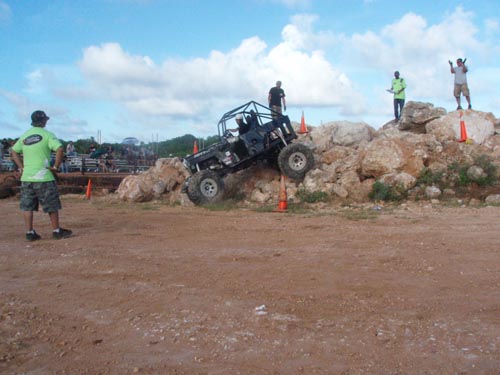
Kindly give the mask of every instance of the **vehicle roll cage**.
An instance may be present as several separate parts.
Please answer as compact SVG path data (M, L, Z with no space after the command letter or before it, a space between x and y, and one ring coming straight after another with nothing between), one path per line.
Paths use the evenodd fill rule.
M218 123L218 134L220 138L226 133L227 127L227 123L235 118L238 114L242 115L245 122L252 126L262 126L266 123L273 121L274 118L281 116L278 112L273 111L272 109L254 101L251 101L224 114ZM229 125L230 129L233 125Z

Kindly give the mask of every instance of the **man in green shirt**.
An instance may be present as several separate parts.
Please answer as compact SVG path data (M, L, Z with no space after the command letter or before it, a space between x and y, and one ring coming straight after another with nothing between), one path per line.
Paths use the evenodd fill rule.
M43 211L49 215L53 231L53 238L60 239L70 237L73 231L59 227L59 216L58 211L62 208L55 179L55 174L62 162L63 156L63 146L54 134L44 129L49 118L43 111L36 111L31 115L32 123L32 128L25 132L17 141L12 148L12 159L18 167L21 173L21 191L20 208L23 212L26 231L26 240L35 241L42 238L33 228L33 212L38 210L39 204L41 204ZM53 167L50 166L51 152L56 152L56 159Z
M392 81L390 92L393 92L394 96L394 113L395 119L397 122L400 118L404 106L405 100L405 92L406 84L404 79L400 77L399 71L394 71L394 77L395 77Z

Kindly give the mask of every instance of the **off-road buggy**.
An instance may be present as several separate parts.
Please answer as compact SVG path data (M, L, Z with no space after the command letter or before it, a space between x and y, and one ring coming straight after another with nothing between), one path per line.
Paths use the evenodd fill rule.
M253 165L258 161L266 161L270 164L277 166L285 176L295 180L302 180L306 174L314 165L313 151L302 143L291 143L297 136L291 124L288 116L282 115L254 101L250 102L224 114L218 124L218 133L220 141L197 153L186 157L183 163L192 175L185 181L184 190L191 201L196 204L214 203L222 199L224 192L224 185L223 178L228 174L243 170ZM249 129L246 133L235 136L229 129L234 128L236 124L235 119L241 115L246 123Z

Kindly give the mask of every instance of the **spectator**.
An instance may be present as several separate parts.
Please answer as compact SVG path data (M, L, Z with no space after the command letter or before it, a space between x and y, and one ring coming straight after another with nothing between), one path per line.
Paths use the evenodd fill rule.
M61 162L60 171L63 173L68 173L69 169L68 171L67 155L63 155L62 164Z
M394 112L395 120L399 122L405 102L405 95L406 83L404 79L400 77L399 71L394 71L394 77L396 77L392 81L390 90L388 90L394 94L393 106L394 104Z
M76 153L74 145L72 141L71 141L67 144L66 151L66 155L71 157L72 156L76 156L77 153Z
M278 116L282 114L282 102L283 104L283 110L287 111L286 110L286 103L284 90L281 88L282 82L277 80L275 88L274 86L269 90L268 99L269 107L273 110L272 115L273 118L278 118Z
M105 156L105 166L107 171L115 172L116 168L114 160L114 150L112 146L109 146L107 152Z
M471 105L470 94L467 82L467 75L468 69L465 64L465 60L458 58L456 62L457 62L457 66L454 67L452 62L449 60L450 70L451 74L455 74L454 81L454 95L456 99L457 105L457 110L461 110L461 94L464 95L468 103L468 109L472 109Z
M12 154L13 160L21 172L21 191L20 208L23 212L27 241L41 240L41 236L33 229L33 212L38 210L40 203L44 212L48 213L53 231L52 236L56 239L66 238L72 235L71 230L61 228L59 224L59 210L62 208L55 179L55 174L62 162L63 154L63 146L54 134L44 129L49 118L43 111L36 111L31 115L32 123L32 128L25 132L12 147ZM56 152L56 158L54 167L49 166L51 151ZM20 159L23 154L23 160Z

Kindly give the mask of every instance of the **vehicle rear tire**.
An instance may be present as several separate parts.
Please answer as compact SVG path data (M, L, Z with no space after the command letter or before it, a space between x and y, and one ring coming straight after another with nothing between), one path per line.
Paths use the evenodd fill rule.
M218 174L213 171L208 170L204 170L194 174L188 181L187 194L190 200L196 205L200 205L219 202L222 198L224 193L224 184L222 179Z
M303 144L298 143L296 144L291 144L282 149L278 157L278 164L281 171L285 176L295 180L301 180L305 177L306 173L312 169L314 165L314 156L311 149Z

